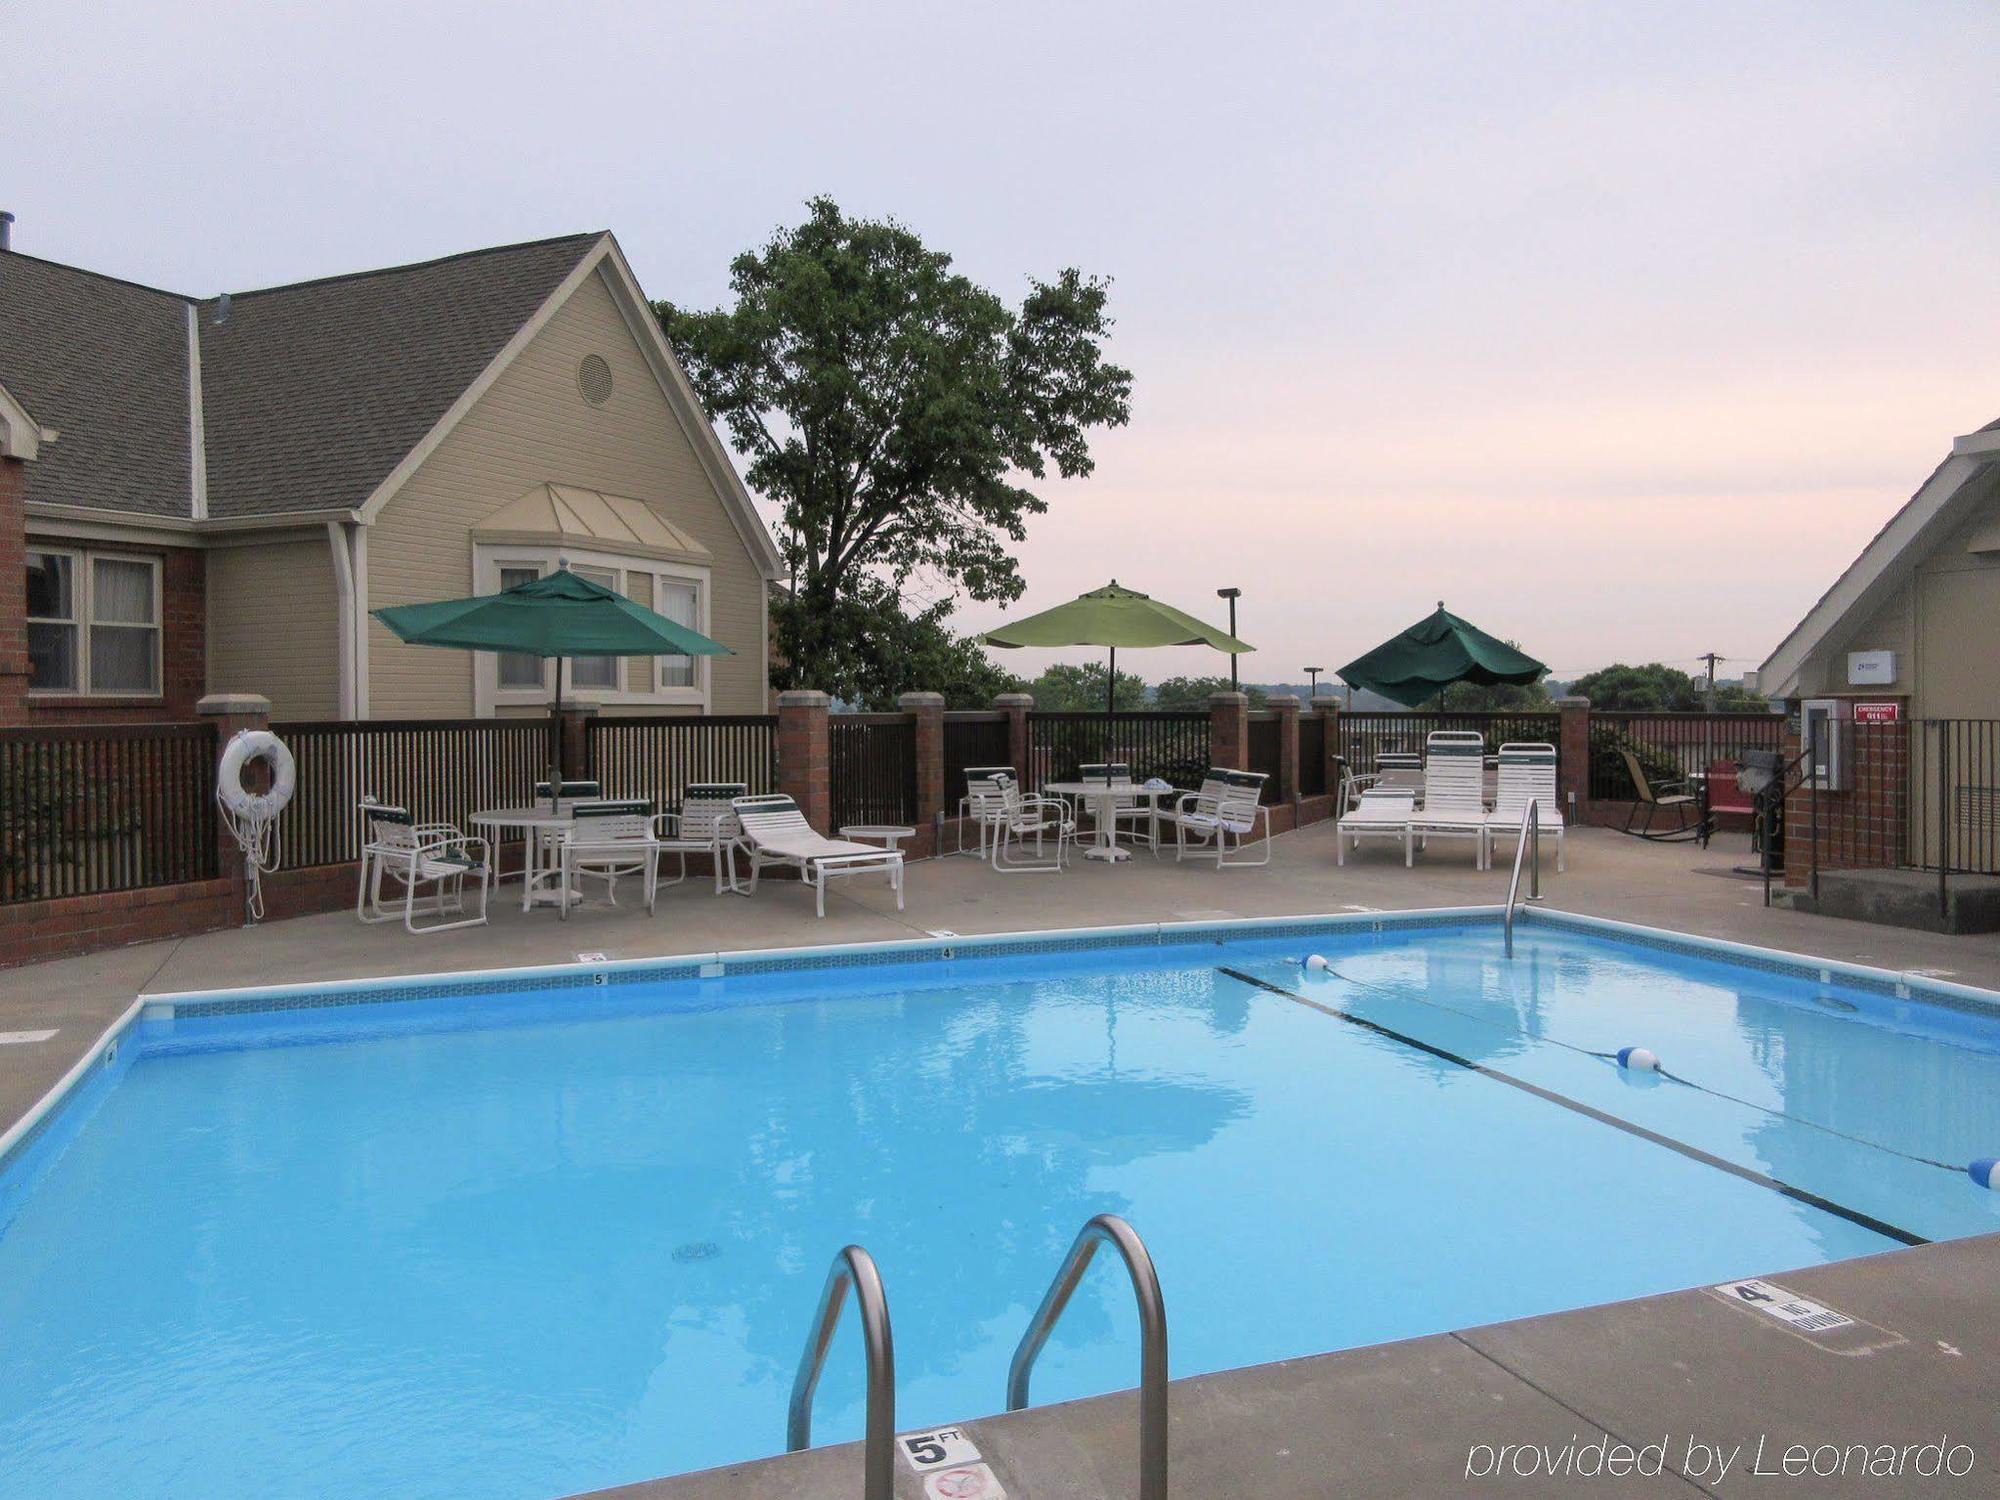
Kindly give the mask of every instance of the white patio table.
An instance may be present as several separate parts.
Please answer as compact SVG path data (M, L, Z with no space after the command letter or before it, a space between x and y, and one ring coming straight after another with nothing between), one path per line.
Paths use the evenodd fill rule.
M1110 783L1095 780L1045 782L1041 788L1042 794L1078 799L1090 807L1096 841L1085 853L1086 858L1111 862L1129 860L1131 851L1116 846L1114 821L1121 802L1141 801L1154 816L1152 827L1157 841L1157 807L1159 797L1177 795L1174 788L1153 789L1138 783Z
M543 857L546 840L540 836L543 832L567 830L573 820L568 809L553 809L544 802L535 805L489 809L472 814L469 821L473 826L489 830L496 847L502 830L521 830L526 833L523 872L524 889L522 908L525 912L537 904L562 906L564 898L559 883L559 866L553 858L545 863Z

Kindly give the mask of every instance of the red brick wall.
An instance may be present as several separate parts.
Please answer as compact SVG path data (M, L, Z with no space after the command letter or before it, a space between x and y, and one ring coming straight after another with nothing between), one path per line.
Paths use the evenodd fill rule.
M0 693L0 722L50 724L149 722L192 718L206 687L206 573L204 552L193 548L139 549L119 547L121 554L157 556L161 561L162 600L161 641L162 695L148 699L63 697L29 698L8 717L4 693ZM0 538L0 565L8 568L4 588L12 588L12 604L0 590L0 643L8 621L21 629L25 652L25 628L19 625L25 611L25 563L19 551L7 565L4 538Z
M0 724L20 723L28 669L25 623L25 461L0 456Z
M0 968L86 953L125 945L235 927L243 920L239 882L226 879L0 906Z
M1895 868L1908 858L1910 754L1910 724L1905 720L1892 723L1847 725L1847 790L1812 789L1804 784L1789 793L1786 804L1786 884L1792 888L1806 885L1815 866L1820 870ZM1797 735L1788 734L1785 746L1787 763L1801 751Z

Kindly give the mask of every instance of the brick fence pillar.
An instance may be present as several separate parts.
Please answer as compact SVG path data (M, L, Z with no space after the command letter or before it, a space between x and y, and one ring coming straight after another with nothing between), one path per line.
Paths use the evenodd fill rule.
M1566 824L1573 827L1587 823L1589 810L1590 761L1590 699L1573 696L1556 699L1559 718L1558 745L1560 773L1559 795Z
M1322 698L1315 701L1324 722L1323 740L1324 784L1327 793L1336 799L1335 806L1336 816L1342 809L1339 799L1341 795L1341 768L1339 764L1339 729L1341 708L1338 699Z
M560 739L563 774L565 780L593 779L596 775L590 726L599 713L598 704L565 698L559 705L557 713L557 733Z
M908 692L899 696L898 708L914 718L914 739L916 802L915 812L917 832L915 843L919 852L936 852L935 841L945 809L944 726L944 695L934 692Z
M1031 749L1028 716L1034 705L1034 697L1025 693L1009 693L995 696L992 707L1007 715L1009 731L1009 761L1024 788L1037 784L1031 774L1029 763Z
M1248 770L1248 696L1240 692L1218 692L1210 696L1210 764L1216 768Z
M1267 697L1265 708L1277 714L1279 761L1277 779L1279 784L1278 797L1282 804L1295 804L1300 796L1299 752L1299 735L1298 728L1301 705L1297 696L1280 694Z
M30 670L26 644L25 517L26 461L0 455L0 725L19 724L25 721L25 700Z
M254 694L215 693L202 697L196 705L196 715L215 723L218 756L234 735L243 730L267 730L270 725L270 700L265 696ZM223 877L229 881L237 910L247 926L248 915L243 853L218 817L213 825L218 851L218 867Z
M812 827L823 833L830 833L832 812L830 786L829 725L830 699L826 693L810 689L792 689L778 693L778 791L792 797Z

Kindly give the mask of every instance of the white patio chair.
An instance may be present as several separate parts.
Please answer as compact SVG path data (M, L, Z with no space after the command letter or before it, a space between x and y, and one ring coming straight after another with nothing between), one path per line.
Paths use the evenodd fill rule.
M1009 780L999 783L999 799L995 813L990 860L996 873L1051 872L1063 868L1065 847L1076 839L1078 825L1072 809L1062 798L1024 795L1016 783ZM1009 855L1009 849L1022 850L1031 838L1036 852L1031 859L1021 854ZM1047 854L1047 841L1052 835L1056 844L1053 858Z
M958 853L975 852L982 861L989 857L989 846L999 819L1003 800L1001 783L1018 781L1012 766L968 767L965 772L967 790L958 807ZM967 820L974 824L977 840L976 851L967 851L964 841L964 824Z
M637 876L642 879L648 913L655 909L661 844L654 832L653 804L646 799L581 801L571 809L571 822L564 828L558 856L561 915L566 920L572 905L582 901L578 882L586 876L605 880L608 899L616 906L616 885L620 877Z
M875 872L886 873L895 892L898 910L904 909L904 868L902 851L848 840L828 838L812 828L790 796L782 795L738 797L732 802L750 864L749 891L754 894L762 868L773 864L798 870L801 879L815 890L818 915L824 918L826 883L832 878Z
M1211 767L1197 791L1180 795L1171 811L1159 815L1175 829L1176 861L1189 857L1215 858L1218 868L1262 866L1272 857L1268 810L1261 803L1261 793L1269 777L1262 773ZM1263 827L1260 858L1229 857L1232 850L1240 856L1254 837L1260 820Z
M1386 788L1376 787L1351 793L1343 792L1342 809L1336 820L1336 862L1342 866L1350 843L1358 851L1364 838L1392 839L1403 844L1408 863L1412 820L1415 815L1415 794L1407 788Z
M360 805L364 833L356 908L357 919L367 924L401 919L408 932L421 934L486 923L492 876L491 848L485 838L465 834L449 823L418 824L406 808L365 799ZM480 896L477 916L465 916L464 884L468 875L478 877ZM384 907L382 887L386 879L400 885L400 898L391 892L392 907ZM433 893L419 901L418 889L430 885ZM423 914L441 919L420 925L416 919Z
M735 874L734 854L742 833L732 805L735 799L748 794L747 783L710 783L689 785L684 790L679 810L660 813L655 820L655 833L662 854L679 855L679 874L662 884L679 884L688 877L688 855L706 852L712 860L715 893L749 894Z
M1556 840L1559 872L1566 869L1565 832L1557 778L1557 747L1545 742L1509 742L1500 747L1494 809L1489 815L1489 846L1510 838L1518 845L1522 823L1530 803L1536 804L1539 836Z
M1432 838L1471 840L1474 846L1476 868L1484 869L1490 866L1490 832L1484 798L1484 740L1479 733L1467 731L1438 731L1427 736L1422 806L1410 820L1411 841L1406 846L1406 865L1413 864L1415 848L1426 848Z
M597 779L565 779L556 784L553 799L551 793L552 782L545 780L534 782L534 804L547 809L552 803L556 813L567 815L579 802L603 799L601 784ZM536 847L535 856L528 862L543 871L553 870L557 862L559 848L564 832L560 827L540 826L527 830Z
M1384 751L1376 754L1374 783L1377 788L1388 790L1407 790L1421 799L1424 789L1424 758L1416 752Z

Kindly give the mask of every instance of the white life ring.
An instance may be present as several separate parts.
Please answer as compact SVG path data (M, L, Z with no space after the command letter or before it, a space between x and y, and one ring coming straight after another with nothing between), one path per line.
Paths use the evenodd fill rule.
M260 730L243 730L234 735L223 750L219 767L217 794L224 807L238 820L270 822L289 802L296 787L295 766L291 752L275 734ZM250 791L243 782L244 768L257 758L269 763L272 781L270 791L259 793Z

